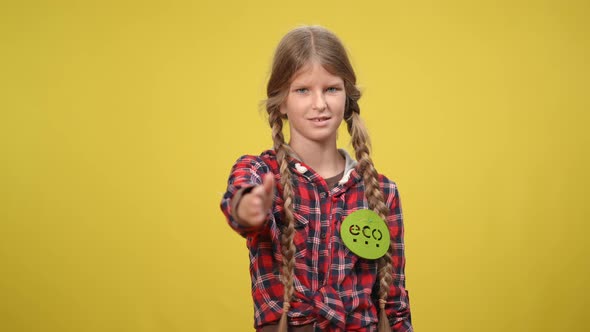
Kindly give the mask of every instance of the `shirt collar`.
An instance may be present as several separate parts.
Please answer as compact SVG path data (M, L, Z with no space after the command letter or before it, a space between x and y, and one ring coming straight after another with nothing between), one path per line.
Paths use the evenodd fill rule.
M341 155L345 158L345 167L344 172L342 177L338 183L340 185L344 184L349 181L351 175L358 163L355 159L352 158L348 152L344 149L337 149ZM294 169L300 174L305 176L309 170L306 166L302 164L301 158L292 150L289 154L290 157L294 159L293 162Z

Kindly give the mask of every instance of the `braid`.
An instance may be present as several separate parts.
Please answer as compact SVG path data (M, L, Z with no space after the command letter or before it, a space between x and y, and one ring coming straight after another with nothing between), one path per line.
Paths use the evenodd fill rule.
M281 275L284 288L283 313L279 322L278 332L287 332L287 316L290 306L290 301L294 292L294 282L295 256L296 248L294 244L295 225L293 211L293 200L294 192L291 180L291 174L288 166L287 155L290 149L285 143L282 131L283 123L280 113L275 111L269 113L269 123L272 128L272 135L281 177L280 182L283 189L283 193L285 225L283 228L281 236L281 244L283 260Z
M346 121L348 130L351 136L352 143L365 186L365 193L370 209L374 210L384 221L389 213L389 209L384 202L384 197L378 179L378 174L373 164L370 154L370 140L368 134L359 114L360 110L356 98L347 98L348 103ZM379 296L380 308L380 314L378 332L391 331L388 319L385 312L385 305L389 290L393 280L393 274L392 259L393 249L390 241L390 247L384 256L378 259Z

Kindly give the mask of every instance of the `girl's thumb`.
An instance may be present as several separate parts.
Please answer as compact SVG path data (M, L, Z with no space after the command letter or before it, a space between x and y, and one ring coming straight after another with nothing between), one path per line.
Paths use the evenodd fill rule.
M265 193L272 196L274 187L274 175L271 173L269 173L265 175L263 179L263 185Z

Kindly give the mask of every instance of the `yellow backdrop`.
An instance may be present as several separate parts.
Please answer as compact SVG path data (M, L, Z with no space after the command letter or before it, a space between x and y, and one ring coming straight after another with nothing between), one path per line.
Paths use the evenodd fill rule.
M335 31L349 48L364 95L360 106L374 143L374 159L378 169L398 183L406 216L407 280L416 331L583 331L589 302L589 248L585 243L589 229L589 108L590 9L587 1L369 1L359 7L359 1L221 1L23 1L0 5L0 330L9 332L202 331L253 331L246 242L228 228L218 207L232 163L242 154L256 154L271 146L270 131L257 105L264 95L272 52L283 33L300 24L321 24ZM348 144L346 132L340 133L342 147Z

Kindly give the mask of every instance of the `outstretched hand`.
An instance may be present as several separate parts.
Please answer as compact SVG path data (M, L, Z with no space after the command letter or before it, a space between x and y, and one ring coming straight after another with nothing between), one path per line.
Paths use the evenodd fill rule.
M244 226L249 227L257 227L262 225L265 221L269 210L272 206L275 182L273 173L269 173L264 176L262 184L256 186L247 194L242 197L240 201L236 212L240 223Z

